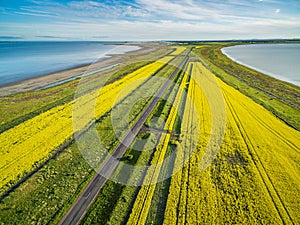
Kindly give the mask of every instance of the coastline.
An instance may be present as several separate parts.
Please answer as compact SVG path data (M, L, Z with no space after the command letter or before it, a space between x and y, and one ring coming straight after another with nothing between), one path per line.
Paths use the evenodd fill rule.
M38 91L43 90L48 88L53 87L66 83L70 81L72 81L76 79L85 77L96 73L101 72L106 70L111 69L121 64L118 63L110 66L109 66L93 71L81 74L64 80L55 82L37 89L34 91Z
M233 57L227 53L226 52L226 48L235 47L233 46L228 46L230 47L225 47L221 49L222 54L229 58L231 60L243 66L247 67L256 71L262 73L271 77L279 80L283 82L286 82L290 84L295 85L299 87L300 87L300 81L296 81L288 78L279 74L277 74L261 69L254 66L252 66L237 59Z
M26 79L8 84L0 87L0 97L8 96L8 95L20 93L30 91L35 91L45 89L47 89L42 87L50 87L58 85L78 78L82 76L87 76L102 70L108 69L117 65L123 64L126 60L129 54L140 55L145 55L158 49L155 47L140 43L131 43L129 44L117 45L120 46L135 46L139 48L131 51L124 51L121 54L112 52L112 51L108 53L102 58L99 61L89 64L80 65L75 67L51 73L46 74L39 76Z

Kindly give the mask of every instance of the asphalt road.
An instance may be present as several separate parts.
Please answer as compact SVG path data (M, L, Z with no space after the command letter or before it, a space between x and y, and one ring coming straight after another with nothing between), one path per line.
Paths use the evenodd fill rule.
M101 189L104 185L110 176L112 175L119 163L119 161L125 153L128 148L132 143L138 134L146 120L150 115L166 90L171 83L173 79L179 71L187 61L189 56L189 52L169 78L167 82L161 88L151 102L144 111L128 133L114 151L90 182L85 189L59 223L61 225L74 225L79 223L86 213L89 207L94 201Z

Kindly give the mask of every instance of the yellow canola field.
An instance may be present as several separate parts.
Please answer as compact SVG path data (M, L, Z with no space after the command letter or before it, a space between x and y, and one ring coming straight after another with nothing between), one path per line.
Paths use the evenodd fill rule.
M186 48L181 46L176 46L176 48L175 46L176 50L170 54L176 56L181 54L185 49L186 51Z
M227 112L225 136L221 148L212 163L203 171L200 166L205 155L206 147L212 131L210 119L210 104L202 89L191 80L188 94L194 99L200 119L201 136L196 151L182 171L172 177L164 218L164 224L300 224L299 212L300 204L298 200L300 196L300 133L285 124L260 105L218 79L200 63L192 63L194 66L192 76L196 82L207 76L207 80L216 79L223 93ZM177 163L183 161L185 151L179 151L176 157ZM201 87L207 85L202 83ZM185 106L187 111L189 106ZM182 123L182 127L187 126Z
M99 117L111 109L118 94L123 89L129 87L126 93L129 93L144 82L147 78L153 74L173 57L168 56L143 67L115 82L102 87L100 91L96 90L86 94L70 102L60 106L55 107L0 134L0 190L6 189L5 186L9 186L9 182L15 181L33 169L33 167L51 155L52 151L56 149L74 134L73 133L82 129L95 118Z
M148 169L147 173L144 180L144 184L139 191L139 192L135 201L127 224L145 224L151 204L152 199L161 169L164 158L168 148L171 137L171 133L163 133L160 138L160 142L157 147L152 160L151 165ZM186 82L188 75L189 74L185 73L183 80L180 86L174 102L169 114L169 115L165 124L165 130L172 131L178 111L178 107L179 107L182 100L183 93Z
M300 219L299 210L300 206L300 202L294 200L300 198L300 133L282 122L261 106L255 103L249 98L243 95L228 85L221 83L229 113L231 116L229 121L237 126L238 133L247 147L248 154L253 164L252 166L263 189L262 195L266 195L269 202L268 209L274 212L272 220L278 224L282 223L287 224L300 224Z

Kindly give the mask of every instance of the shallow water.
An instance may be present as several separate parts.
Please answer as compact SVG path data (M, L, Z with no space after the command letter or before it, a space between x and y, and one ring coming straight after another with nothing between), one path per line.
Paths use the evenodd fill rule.
M223 48L222 52L235 61L246 66L274 77L300 86L300 44L254 44L252 45L242 45Z
M6 85L10 83L19 81L67 69L83 65L89 64L104 58L109 57L108 54L122 54L129 51L133 51L140 48L136 46L115 45L102 42L0 42L0 86Z

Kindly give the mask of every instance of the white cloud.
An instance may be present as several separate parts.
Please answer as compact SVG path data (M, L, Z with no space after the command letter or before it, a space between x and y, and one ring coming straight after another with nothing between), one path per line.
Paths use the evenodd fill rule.
M258 0L258 2L271 3L281 3L277 0Z
M299 29L300 25L300 20L293 20L289 21L283 20L253 20L249 23L215 24L207 22L191 23L187 21L180 21L176 22L168 20L162 20L158 22L126 21L113 20L105 23L83 23L61 22L45 26L44 24L27 25L23 24L5 24L16 32L22 33L28 39L36 39L36 36L57 36L68 39L70 36L75 40L96 39L111 40L165 40L188 39L221 39L244 38L268 38L277 37L283 34L287 37L295 37L295 34L300 35ZM0 23L0 27L5 25ZM14 33L15 35L19 33Z
M73 39L90 39L97 38L118 40L187 39L217 39L278 37L283 34L292 37L300 36L300 15L285 15L279 8L258 2L274 2L277 0L224 0L222 4L217 0L206 1L184 0L157 0L153 1L145 0L136 0L136 3L124 5L107 5L99 1L72 1L67 4L48 2L45 3L35 0L38 4L34 6L21 8L21 11L15 13L31 16L50 17L49 21L47 25L34 22L30 25L19 23L8 23L8 25L0 21L0 27L2 31L9 30L15 30L11 34L7 33L7 35L16 35L20 34L28 39L45 36L54 37L58 36L64 38L73 37Z
M262 19L266 19L274 17L274 7L268 4L261 5L254 1L244 0L226 0L221 2L219 1L202 1L184 0L180 1L162 0L151 1L147 0L137 0L137 2L142 8L147 9L149 16L154 19L156 18L176 21L181 20L186 20L191 22L195 22L208 21L214 23L218 23L235 22L231 19L241 19L244 21L250 18L254 18L258 20ZM267 2L274 2L277 0L261 0Z

